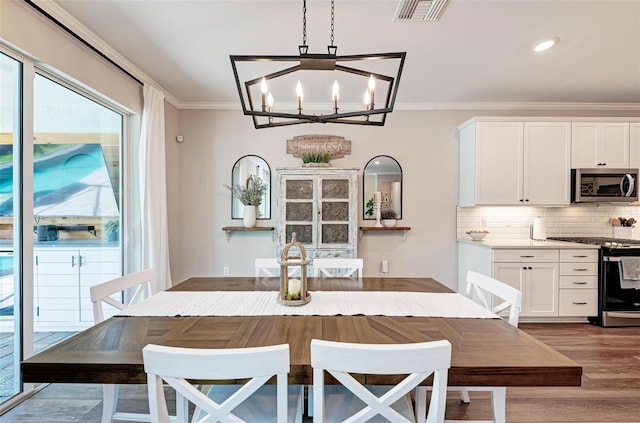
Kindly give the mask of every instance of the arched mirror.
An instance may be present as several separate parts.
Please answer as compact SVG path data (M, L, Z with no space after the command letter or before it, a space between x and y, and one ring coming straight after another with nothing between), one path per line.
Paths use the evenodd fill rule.
M270 168L266 161L259 156L253 155L246 155L236 161L232 169L232 186L245 185L247 180L250 176L259 177L267 186L261 203L257 208L257 219L271 219L271 173ZM243 205L237 197L232 195L231 214L232 219L243 219Z
M398 162L392 157L385 155L381 155L373 158L365 165L363 176L363 219L375 219L373 207L374 192L380 192L382 201L381 210L393 210L396 214L396 219L402 219L402 170Z

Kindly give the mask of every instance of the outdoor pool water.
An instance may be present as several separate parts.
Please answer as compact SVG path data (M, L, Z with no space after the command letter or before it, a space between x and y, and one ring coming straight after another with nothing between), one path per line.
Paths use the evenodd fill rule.
M34 160L34 215L46 216L50 206L67 202L72 202L79 192L87 188L87 184L94 180L88 178L93 174L100 175L100 182L109 181L107 167L101 145L97 144L70 144L63 148ZM7 163L0 166L0 216L11 216L13 212L13 163ZM104 208L97 204L93 209L99 211ZM74 211L74 206L70 204L66 208ZM113 201L115 207L115 198L112 193Z

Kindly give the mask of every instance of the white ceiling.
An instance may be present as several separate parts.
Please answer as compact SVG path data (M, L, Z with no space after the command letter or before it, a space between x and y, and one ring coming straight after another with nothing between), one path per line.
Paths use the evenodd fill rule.
M393 22L399 0L335 0L335 40L339 55L407 51L407 56L396 103L396 108L463 108L485 103L525 103L531 106L553 103L581 103L584 108L598 104L619 103L614 107L640 110L640 0L451 0L438 22ZM55 0L57 4L114 49L163 89L181 108L239 106L229 58L231 54L272 54L295 55L302 40L302 0L163 0ZM307 28L310 53L324 53L329 42L329 0L307 0ZM559 45L544 53L534 53L530 48L535 41L550 36L560 36Z

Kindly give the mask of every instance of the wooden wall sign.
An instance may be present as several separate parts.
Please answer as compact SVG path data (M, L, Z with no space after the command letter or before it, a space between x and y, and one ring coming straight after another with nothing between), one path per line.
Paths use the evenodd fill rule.
M287 141L286 153L291 154L295 157L300 158L303 153L311 152L315 153L330 152L333 158L340 158L351 154L351 141L347 140L343 137L328 135L299 135Z

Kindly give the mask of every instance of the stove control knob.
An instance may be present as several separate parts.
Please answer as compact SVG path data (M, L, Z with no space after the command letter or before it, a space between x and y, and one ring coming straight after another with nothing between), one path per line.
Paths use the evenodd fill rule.
M611 247L612 245L612 243L608 241L604 243L604 246L607 247Z

